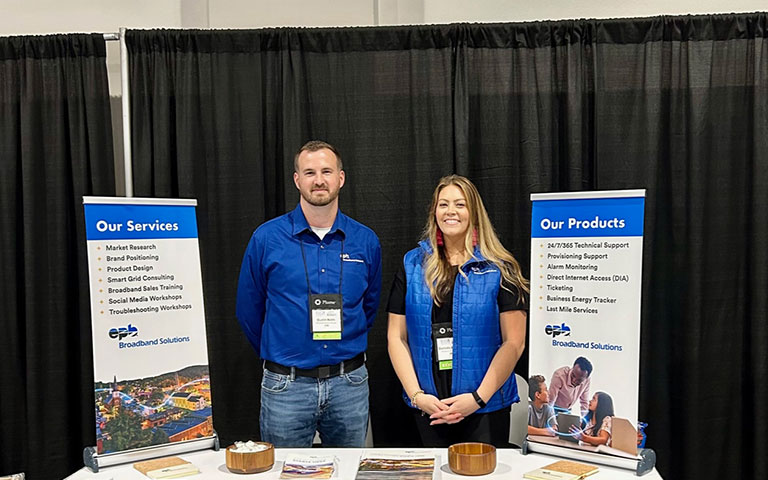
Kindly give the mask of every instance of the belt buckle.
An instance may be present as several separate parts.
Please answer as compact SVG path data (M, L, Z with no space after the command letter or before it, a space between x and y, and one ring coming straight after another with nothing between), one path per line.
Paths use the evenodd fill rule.
M317 367L317 370L318 378L322 379L329 378L331 375L331 366L319 366L321 367Z

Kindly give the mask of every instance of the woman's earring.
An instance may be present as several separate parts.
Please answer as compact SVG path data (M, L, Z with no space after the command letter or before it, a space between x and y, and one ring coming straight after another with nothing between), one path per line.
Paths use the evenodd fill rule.
M436 232L436 244L439 246L443 246L444 244L442 231L438 229Z

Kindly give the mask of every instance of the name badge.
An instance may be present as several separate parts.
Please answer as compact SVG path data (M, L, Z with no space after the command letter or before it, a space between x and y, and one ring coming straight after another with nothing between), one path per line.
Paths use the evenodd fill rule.
M339 294L311 294L309 301L309 308L311 320L311 328L313 340L340 340L342 335L343 327L342 302L342 296Z
M438 367L438 370L452 370L453 342L453 331L451 323L444 323L432 324L432 334L436 359Z

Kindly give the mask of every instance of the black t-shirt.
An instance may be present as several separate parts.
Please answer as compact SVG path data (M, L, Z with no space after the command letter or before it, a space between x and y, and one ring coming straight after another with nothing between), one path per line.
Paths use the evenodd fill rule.
M401 262L393 280L387 306L387 312L401 315L405 315L406 309L405 303L407 286L404 264ZM497 297L499 312L522 310L527 310L528 299L524 298L525 302L518 303L517 289L505 281L504 284L510 291L500 287ZM451 396L452 376L452 370L439 370L436 361L436 353L433 348L433 372L438 398L446 398ZM438 323L452 323L453 297L455 281L440 306L433 304L431 319L433 324ZM458 273L458 266L453 266L453 279Z

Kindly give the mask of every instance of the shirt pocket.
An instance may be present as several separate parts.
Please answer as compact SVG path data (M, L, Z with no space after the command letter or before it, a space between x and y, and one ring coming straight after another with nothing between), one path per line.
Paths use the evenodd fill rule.
M351 255L343 259L343 269L342 273L343 279L343 294L346 301L356 302L361 299L368 287L368 264L358 255Z

